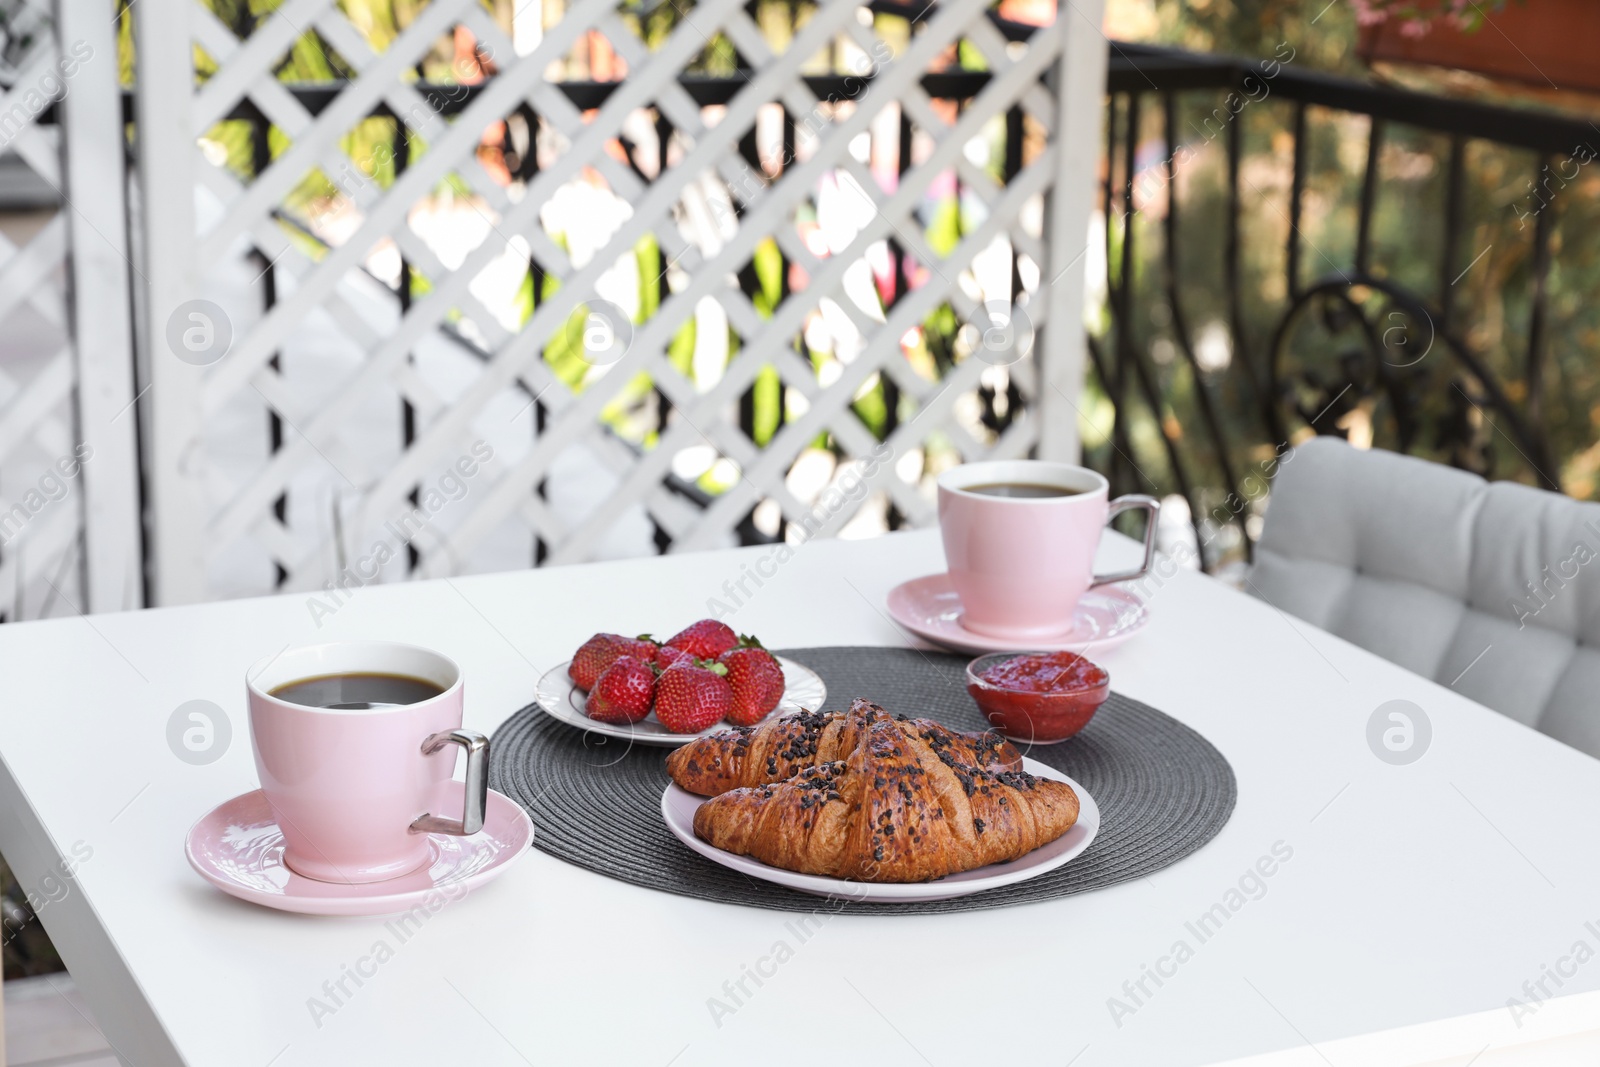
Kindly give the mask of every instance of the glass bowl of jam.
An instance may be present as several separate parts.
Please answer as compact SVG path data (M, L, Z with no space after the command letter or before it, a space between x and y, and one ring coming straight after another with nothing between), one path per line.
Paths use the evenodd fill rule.
M992 725L1013 742L1045 745L1068 739L1083 729L1109 694L1109 673L1089 659L1068 651L1047 652L1008 652L987 654L969 662L966 673L969 692Z

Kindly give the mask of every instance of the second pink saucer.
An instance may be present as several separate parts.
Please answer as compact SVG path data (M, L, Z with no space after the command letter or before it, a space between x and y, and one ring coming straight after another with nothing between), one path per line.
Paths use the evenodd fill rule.
M493 790L488 791L484 827L479 833L464 837L429 833L430 863L413 873L379 882L359 884L337 884L300 876L282 863L283 835L264 793L258 789L231 799L211 811L190 829L185 848L190 863L203 878L232 896L278 910L319 915L374 915L405 911L439 896L451 901L498 875L529 850L534 834L528 814L515 802ZM452 781L441 784L441 805L433 810L460 810L462 783Z
M939 573L907 581L889 591L886 607L895 622L931 642L963 652L1009 651L1019 647L1015 641L972 632L961 625L962 604L947 573ZM1141 598L1122 586L1109 585L1092 588L1078 601L1071 630L1050 640L1030 639L1025 647L1040 651L1105 649L1126 639L1148 624L1149 612Z

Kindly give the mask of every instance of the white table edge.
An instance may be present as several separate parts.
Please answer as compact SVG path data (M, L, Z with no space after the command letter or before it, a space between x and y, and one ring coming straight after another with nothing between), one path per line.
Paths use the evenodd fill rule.
M67 893L36 910L37 917L93 1013L98 1030L123 1062L141 1067L170 1064L183 1065L183 1061L143 988L122 958L107 927L71 878L60 874L68 853L54 841L2 755L0 759L0 807L12 816L0 820L0 850L21 887L41 887L52 877L66 885ZM140 991L137 998L125 996L129 987Z

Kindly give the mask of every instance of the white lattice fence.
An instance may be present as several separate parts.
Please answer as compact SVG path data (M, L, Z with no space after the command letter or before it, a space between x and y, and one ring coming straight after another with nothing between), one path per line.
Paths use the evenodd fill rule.
M608 0L580 0L548 27L469 0L434 0L393 37L353 23L333 0L290 0L240 34L195 0L143 0L137 8L139 171L146 198L152 406L149 464L157 599L169 603L271 587L317 589L349 569L361 581L522 561L591 559L625 526L674 551L734 542L738 532L792 539L839 532L868 509L882 522L931 522L930 478L941 464L990 455L1075 454L1083 259L1105 67L1095 3L1020 41L1006 41L979 0L949 0L913 19L872 20L857 3L824 3L788 37L736 0L677 6L666 28ZM341 80L313 87L284 83L286 55L315 47ZM731 49L742 63L715 103L686 71ZM577 54L627 71L614 85L560 86ZM932 96L923 79L960 58L973 90L960 100ZM982 340L1010 332L1039 335L1025 359ZM238 166L238 124L256 141L252 166ZM198 85L189 77L191 41L207 59ZM170 359L178 335L195 337L199 353ZM428 74L453 49L452 78ZM1001 165L1005 136L1025 138Z
M55 7L15 4L4 7L4 42L0 52L0 162L12 200L0 230L0 611L10 620L139 606L142 600L134 444L133 377L119 100L116 83L116 57L109 16L63 2Z

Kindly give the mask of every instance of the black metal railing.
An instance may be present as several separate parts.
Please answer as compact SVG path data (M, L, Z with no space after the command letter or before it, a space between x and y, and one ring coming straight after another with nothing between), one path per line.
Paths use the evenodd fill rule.
M1576 444L1588 445L1587 408L1557 418L1551 408L1551 282L1559 229L1569 250L1593 241L1599 223L1576 189L1563 203L1554 194L1518 204L1514 176L1571 175L1596 154L1600 133L1587 121L1542 111L1449 99L1297 69L1291 60L1251 61L1117 43L1111 50L1104 185L1110 321L1090 342L1095 378L1115 413L1103 444L1089 453L1120 488L1183 494L1206 565L1248 557L1272 460L1305 432L1350 436L1478 471L1560 489L1562 464ZM1514 309L1519 328L1486 329L1462 282L1497 245L1512 267L1496 278L1491 298ZM1193 325L1197 304L1226 329L1227 364L1202 359ZM1253 252L1246 231L1278 231L1282 246L1273 257ZM1307 221L1313 181L1332 170L1343 188L1320 182L1318 224ZM1384 154L1389 144L1408 157L1412 176L1397 179ZM1353 148L1361 153L1360 177L1351 181L1352 162L1325 159ZM1581 343L1576 329L1561 341L1569 351ZM1253 162L1273 188L1244 172ZM1182 173L1210 165L1214 179ZM1160 162L1140 157L1159 144Z

